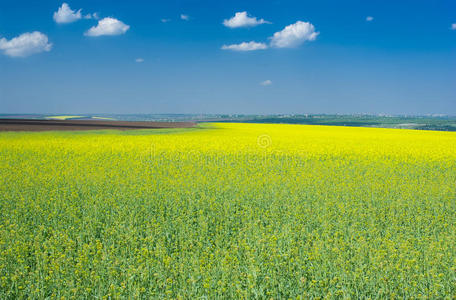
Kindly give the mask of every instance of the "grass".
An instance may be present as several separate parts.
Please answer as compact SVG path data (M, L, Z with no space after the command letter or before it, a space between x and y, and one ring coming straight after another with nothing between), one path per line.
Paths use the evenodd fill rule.
M113 118L105 117L89 116L91 117L72 115L64 115L60 116L48 116L44 117L47 119L62 120L80 119L82 118L102 120L116 120Z
M98 117L94 116L90 118L92 119L107 120L116 120L114 118L102 117Z
M116 131L39 133L0 133L0 247L0 299L33 298L199 298L357 298L442 298L456 294L455 277L456 249L456 133L444 132L326 126L243 124L201 124L201 128L120 132Z
M370 127L387 128L398 128L424 130L449 131L456 131L456 118L448 116L435 117L427 116L384 116L362 115L275 115L269 116L241 116L231 119L227 117L227 122L260 123L283 124L327 125L338 126Z
M63 115L61 116L48 116L44 118L48 119L63 120L75 119L84 118L84 116L68 115Z

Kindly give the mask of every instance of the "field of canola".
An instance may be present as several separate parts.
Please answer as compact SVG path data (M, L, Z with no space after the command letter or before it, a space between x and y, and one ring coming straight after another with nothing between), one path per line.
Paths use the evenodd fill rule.
M198 129L86 132L0 133L0 298L136 298L213 299L236 298L244 299L373 298L452 298L456 292L456 133L385 129L287 125L229 124L203 124Z

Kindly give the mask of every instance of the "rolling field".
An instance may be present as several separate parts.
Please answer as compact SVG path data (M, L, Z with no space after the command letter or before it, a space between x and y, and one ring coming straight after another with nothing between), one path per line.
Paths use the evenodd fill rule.
M456 295L456 133L444 132L350 127L219 123L201 124L199 128L122 131L68 132L0 132L0 298L138 298L211 299L236 298L246 299L369 298L444 298Z
M108 118L100 119L82 120L60 119L51 120L31 119L16 119L12 118L8 119L0 119L0 132L3 131L72 131L95 130L105 130L103 129L113 130L151 129L176 128L187 128L194 127L196 124L192 122L138 122L106 120Z

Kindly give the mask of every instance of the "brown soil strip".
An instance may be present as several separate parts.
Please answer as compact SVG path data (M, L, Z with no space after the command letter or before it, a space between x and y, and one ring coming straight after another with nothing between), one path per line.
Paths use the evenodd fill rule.
M104 129L119 130L146 129L177 128L187 128L194 127L196 124L192 122L157 122L117 121L95 120L49 120L27 119L0 119L0 131L67 131L90 130L100 130Z

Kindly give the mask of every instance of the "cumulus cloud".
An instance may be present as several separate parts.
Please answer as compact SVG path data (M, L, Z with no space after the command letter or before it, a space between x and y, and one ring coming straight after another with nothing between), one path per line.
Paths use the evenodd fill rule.
M54 12L53 17L56 23L69 23L74 22L82 18L81 12L81 8L77 11L71 9L69 5L67 3L64 3L58 8L57 12Z
M453 23L451 26L452 31L453 30L456 30L456 23Z
M144 62L144 59L142 58L137 58L136 57L135 62L140 63Z
M308 22L299 21L295 23L287 26L281 31L277 32L270 38L272 47L281 48L287 48L294 47L298 46L306 41L314 41L317 37L319 33L315 31L314 25Z
M90 13L88 14L83 16L84 19L93 19L98 20L99 18L99 17L98 13L94 13L90 14Z
M252 41L248 42L243 42L239 44L225 45L224 45L220 48L223 50L244 51L248 51L261 50L267 49L267 45L263 43L259 43Z
M181 13L180 18L183 20L188 21L190 18L188 15L182 14Z
M262 24L271 23L262 19L257 19L256 17L252 17L248 16L247 11L242 11L244 12L236 12L234 17L230 18L231 19L226 19L223 21L223 25L230 28L247 27L251 27L256 26Z
M37 53L50 51L52 47L52 43L49 43L47 36L40 32L37 31L29 33L24 33L8 41L7 39L3 38L0 39L0 50L2 50L4 54L13 57L25 57Z
M268 86L272 84L272 81L270 80L267 80L260 82L260 85L264 86Z
M161 20L162 23L166 23L171 21L171 19L164 18L162 19Z
M131 26L125 24L121 21L114 18L107 17L100 20L99 20L97 25L90 28L85 34L86 36L90 36L94 37L106 35L112 36L113 35L118 35L125 34L126 32L130 27Z
M367 22L370 22L374 20L375 19L371 16L367 16L366 19Z

